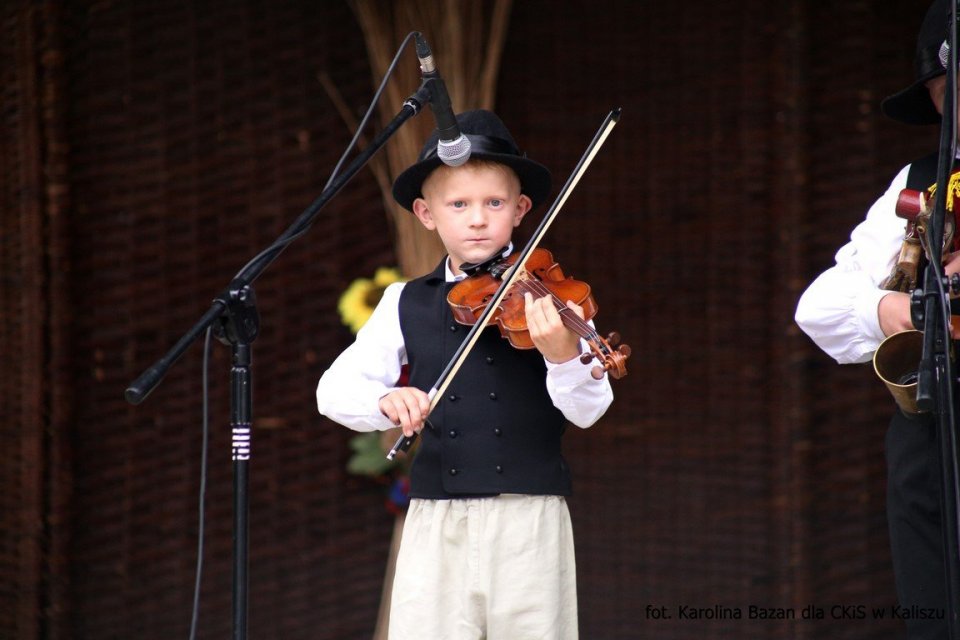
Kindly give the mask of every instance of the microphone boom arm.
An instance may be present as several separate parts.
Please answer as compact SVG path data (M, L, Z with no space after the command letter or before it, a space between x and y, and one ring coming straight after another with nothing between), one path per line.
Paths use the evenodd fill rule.
M147 369L125 389L125 398L130 404L139 405L159 384L169 369L204 331L220 317L231 301L231 290L238 290L253 283L292 241L307 231L318 213L353 177L408 119L418 114L428 99L428 87L423 85L405 101L399 113L315 200L310 204L270 247L238 273L228 287L213 300L211 307L190 330L185 333L164 356Z

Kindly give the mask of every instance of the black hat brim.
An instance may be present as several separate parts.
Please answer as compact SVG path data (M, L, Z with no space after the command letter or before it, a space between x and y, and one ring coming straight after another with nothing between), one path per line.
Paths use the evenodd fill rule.
M881 103L881 111L888 117L907 124L924 125L940 123L941 118L932 101L925 83L929 80L943 74L942 70L922 77L905 89L886 98Z
M530 198L534 209L549 196L551 188L551 176L549 170L541 164L522 156L507 154L477 152L470 155L470 159L481 159L498 163L509 167L518 175L522 193ZM435 156L414 164L399 175L394 183L392 191L394 199L406 209L412 211L414 201L422 196L422 184L431 173L443 163L439 158Z

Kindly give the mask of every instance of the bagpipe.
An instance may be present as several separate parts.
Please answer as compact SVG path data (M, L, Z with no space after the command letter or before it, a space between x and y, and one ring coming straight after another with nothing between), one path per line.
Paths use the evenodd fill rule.
M896 215L906 220L904 241L890 274L880 285L881 289L911 294L919 290L920 276L926 268L931 251L928 245L928 238L935 211L937 184L922 191L906 188L901 190L895 206ZM907 414L914 415L924 412L917 404L919 370L918 366L922 359L923 333L916 328L889 335L880 345L874 354L873 363L875 372L891 393L900 409ZM960 195L960 167L953 170L948 182L942 226L942 244L939 249L941 255L960 251L960 237L956 233L956 221L954 205ZM953 274L947 283L954 294L960 291L960 276ZM960 316L951 315L951 325L960 330Z

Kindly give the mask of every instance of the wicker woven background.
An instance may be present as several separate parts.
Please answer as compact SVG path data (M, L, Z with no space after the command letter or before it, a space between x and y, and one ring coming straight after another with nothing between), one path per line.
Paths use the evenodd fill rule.
M894 602L884 516L882 438L892 404L867 367L838 367L801 335L791 320L796 299L902 164L934 147L937 131L909 129L882 119L877 103L910 79L913 42L925 1L673 3L524 1L515 4L500 79L498 110L530 155L550 165L561 184L609 108L622 106L623 118L546 240L567 272L594 285L600 331L619 330L635 352L610 413L595 428L566 438L577 491L571 501L577 540L583 638L890 638L899 628L890 621L832 619L832 605L888 606ZM0 8L0 429L6 445L0 471L0 638L165 638L186 636L194 575L200 447L200 345L192 347L145 403L134 408L121 400L124 387L189 328L244 262L278 235L317 195L349 135L316 78L325 69L358 114L372 94L360 32L347 5L335 2L228 0L24 2ZM264 329L254 346L255 424L251 485L251 638L368 638L373 630L392 523L377 483L345 473L350 433L315 414L314 381L350 339L334 308L347 283L393 261L388 224L373 177L362 173L256 283ZM214 347L207 555L201 602L201 638L225 637L230 629L232 490L227 379L230 351ZM646 605L676 607L821 606L823 621L649 620Z

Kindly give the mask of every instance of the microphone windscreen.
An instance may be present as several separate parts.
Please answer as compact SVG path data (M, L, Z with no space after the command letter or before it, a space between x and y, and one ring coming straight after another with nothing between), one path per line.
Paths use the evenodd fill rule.
M439 140L438 145L437 154L443 163L449 166L459 166L465 163L469 160L471 149L471 142L466 136L462 135L456 139L449 141Z

